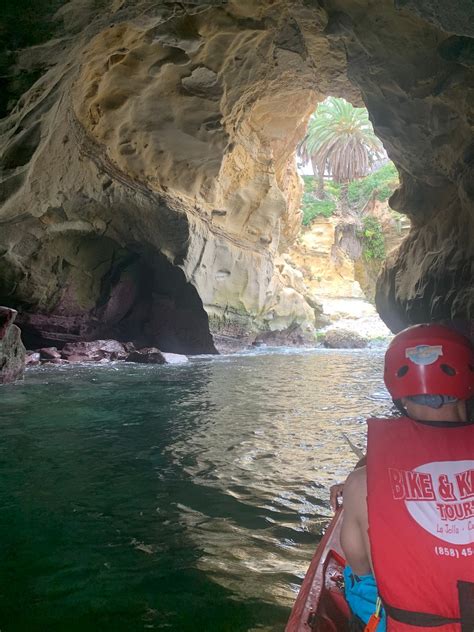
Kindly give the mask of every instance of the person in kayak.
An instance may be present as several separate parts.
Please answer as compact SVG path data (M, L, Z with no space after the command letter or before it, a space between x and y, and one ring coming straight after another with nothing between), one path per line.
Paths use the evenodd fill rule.
M363 630L375 608L374 599L379 594L387 617L387 631L417 630L447 632L474 631L474 422L470 421L469 410L474 394L474 347L468 339L442 325L418 325L407 329L395 336L386 352L384 376L385 384L402 416L396 419L369 419L367 465L353 471L345 483L343 492L344 508L341 543L348 565L345 572L347 600L354 615L354 629ZM385 621L372 618L371 630L385 630Z

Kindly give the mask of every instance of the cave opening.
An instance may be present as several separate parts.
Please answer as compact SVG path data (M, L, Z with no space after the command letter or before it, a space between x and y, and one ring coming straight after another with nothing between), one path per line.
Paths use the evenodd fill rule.
M18 30L15 49L23 49L24 70L41 70L46 58L48 69L29 91L29 80L13 89L13 57L8 55L8 101L3 158L6 188L1 200L0 272L13 287L5 303L23 303L38 316L51 314L51 328L39 323L37 331L57 335L58 344L69 335L129 337L179 348L213 348L208 336L235 332L236 343L246 344L259 331L288 330L297 325L314 337L315 313L291 270L280 261L301 233L300 182L294 167L294 152L316 103L333 94L369 108L375 129L399 169L401 183L392 205L403 213L394 222L412 236L410 246L387 263L388 272L375 290L375 262L381 262L381 243L361 220L367 199L361 187L329 185L324 168L318 181L327 191L304 190L303 223L334 217L343 201L356 210L353 225L331 235L333 266L309 264L314 288L320 290L329 274L346 282L343 266L350 267L340 252L357 261L385 321L393 323L389 310L403 313L403 325L441 313L444 317L466 313L465 301L470 291L472 176L472 146L466 97L471 87L469 40L411 3L375 2L368 11L358 2L284 3L187 3L143 16L140 2L123 12L112 8L103 34L103 2L77 11L70 5L53 15L49 8L75 3L41 1L35 20L44 26L30 34L31 15L17 16L16 4L9 1L7 40ZM131 269L138 269L132 305L125 296L118 319L105 289L90 294L77 309L71 303L70 285L66 266L43 271L52 289L37 293L36 248L48 249L50 235L59 231L87 231L110 235L128 251ZM203 324L202 345L189 340L181 325L185 314ZM424 252L440 252L431 268L451 270L442 283L431 283ZM184 276L142 251L144 244L178 262ZM64 48L38 45L51 36L49 26L68 38ZM430 297L453 280L468 287ZM112 295L116 262L110 261L110 274L101 273ZM176 275L176 296L162 279ZM72 24L94 25L84 36ZM383 244L387 254L396 245L396 225L391 245ZM153 332L153 319L167 335ZM327 247L312 241L319 253ZM369 239L358 244L358 232ZM23 244L20 230L29 236Z
M349 328L357 327L355 320L359 311L361 318L370 317L373 324L373 330L360 321L361 330L368 336L382 337L390 333L377 315L374 304L377 279L388 254L398 247L409 231L411 221L390 208L389 199L400 183L397 169L388 156L380 138L376 133L369 118L368 110L360 105L360 98L349 101L341 97L329 96L315 104L303 137L296 149L297 169L303 181L303 193L300 206L301 223L299 236L289 250L290 264L302 272L307 296L313 304L320 304L322 311L322 324L342 325L341 314L352 317L343 325Z
M48 249L42 249L38 256L37 265L39 272L37 289L39 293L46 292L48 275L54 273L60 280L60 287L48 309L32 310L25 299L11 305L20 312L17 321L22 330L22 337L27 348L34 349L49 346L60 348L69 342L109 339L133 343L136 348L156 347L165 352L193 355L197 354L216 353L209 327L208 317L197 291L186 279L184 272L159 251L146 252L122 248L111 239L101 236L61 236L50 241Z
M146 257L133 253L127 265L119 269L112 269L108 281L109 287L104 304L98 307L97 311L104 314L104 323L111 322L100 331L103 337L110 337L123 342L132 340L137 348L151 346L158 347L161 351L191 355L217 353L209 328L208 317L198 293L194 286L186 280L185 274L178 266L174 265L161 253L154 252ZM128 296L128 310L124 313L123 304L127 305ZM122 316L117 320L116 310L121 312Z

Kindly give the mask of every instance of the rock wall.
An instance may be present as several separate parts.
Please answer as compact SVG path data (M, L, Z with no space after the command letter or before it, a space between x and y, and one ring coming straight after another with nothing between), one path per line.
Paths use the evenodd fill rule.
M468 0L457 0L448 4L437 0L398 0L371 4L349 0L338 0L327 4L332 12L327 31L332 33L337 41L345 41L348 63L348 75L360 88L376 131L399 170L401 185L390 201L392 208L408 215L412 223L412 230L399 251L388 260L378 283L376 302L379 313L394 332L409 324L440 319L469 321L474 319L474 142L473 133L474 111L474 4Z
M383 264L382 260L367 258L364 249L364 244L361 234L363 227L362 217L354 213L338 213L328 218L322 217L315 218L308 227L303 230L287 254L283 256L287 266L300 274L300 284L293 280L288 282L299 291L312 306L320 306L315 315L320 326L328 325L328 321L341 324L356 331L363 332L368 338L386 336L389 332L378 318L373 305L375 294L376 280ZM386 203L374 199L365 204L364 215L376 218L381 228L386 252L389 253L398 248L410 229L410 222L403 216L396 217Z
M22 343L20 330L14 323L17 314L14 310L0 306L0 384L10 383L22 377L25 366L25 349Z
M327 218L321 217L314 219L309 228L302 231L298 239L289 252L289 262L300 270L303 274L307 293L316 301L322 297L366 298L356 277L355 265L362 253L362 247L360 242L356 237L355 246L358 252L354 252L352 257L339 242L343 237L344 228L353 229L353 224L344 224L341 217L333 217Z
M146 0L71 0L54 15L56 37L18 54L15 70L31 74L41 69L43 74L0 124L1 169L0 224L0 302L19 308L19 321L30 344L97 338L133 339L143 333L142 344L167 346L170 351L207 352L238 338L251 339L260 331L299 328L310 333L315 313L297 290L288 287L275 262L298 232L300 184L294 166L294 151L316 102L328 94L345 97L357 104L366 103L375 127L401 174L401 187L391 204L411 217L414 226L399 255L388 263L379 283L377 302L383 318L394 328L434 316L472 318L473 206L473 61L469 25L473 10L470 0L455 0L448 16L440 3L416 1L326 0L320 3L295 0L226 1L150 3Z

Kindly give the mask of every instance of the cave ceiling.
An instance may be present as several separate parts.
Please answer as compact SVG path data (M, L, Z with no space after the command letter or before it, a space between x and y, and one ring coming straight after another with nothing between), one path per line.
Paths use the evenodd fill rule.
M286 0L191 2L151 2L144 0L76 0L38 5L38 41L26 38L27 23L10 18L6 41L20 48L4 52L9 75L4 94L11 95L0 124L0 302L18 308L26 327L62 341L123 330L123 321L143 309L143 296L130 280L138 270L151 270L147 295L179 303L165 277L168 264L182 270L178 285L197 322L202 323L204 313L215 341L248 336L261 329L310 328L314 312L299 293L285 284L274 263L299 233L301 185L295 169L294 152L316 103L331 93L368 108L375 130L400 173L400 186L391 199L392 208L411 217L412 229L397 253L390 255L379 279L376 300L380 315L394 331L412 323L436 319L473 320L474 178L474 6L471 0Z

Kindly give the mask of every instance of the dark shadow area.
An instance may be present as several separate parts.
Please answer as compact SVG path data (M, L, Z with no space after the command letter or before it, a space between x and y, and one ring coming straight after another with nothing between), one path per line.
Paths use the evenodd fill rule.
M132 340L138 346L155 346L163 351L190 354L216 353L209 327L208 318L198 294L193 285L187 282L183 271L170 263L166 257L159 253L155 253L146 260L137 255L132 255L133 259L130 264L121 271L118 278L112 278L119 270L113 270L107 302L98 312L103 311L103 322L109 322L109 315L115 324L103 329L103 337L109 337L124 341ZM131 305L125 315L117 321L117 315L127 304Z
M51 240L47 248L42 248L35 260L39 273L36 280L38 296L50 290L52 278L57 280L55 294L50 300L51 308L38 310L36 297L25 296L14 301L6 286L0 293L0 301L19 310L17 322L21 328L24 345L30 349L51 346L61 347L68 342L108 339L134 343L138 347L157 347L162 351L189 354L217 353L209 329L208 317L195 287L187 281L184 272L158 251L138 252L125 249L106 237L62 235Z
M0 118L6 116L18 100L37 80L43 73L45 69L35 68L29 71L23 70L19 71L15 66L19 50L43 43L55 35L55 25L53 21L54 13L64 4L66 0L38 0L34 3L29 0L2 0L0 11Z

